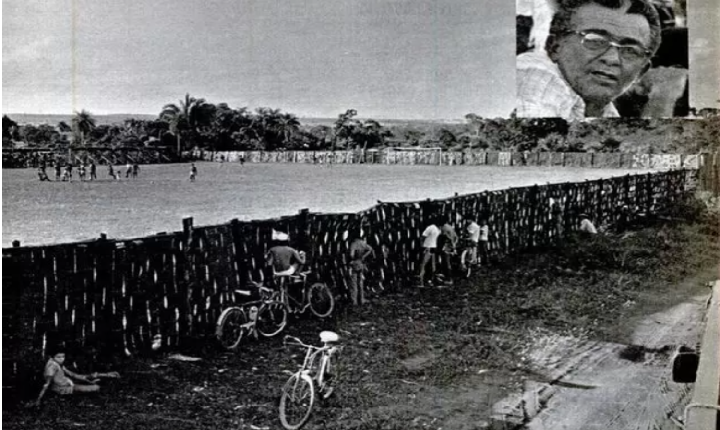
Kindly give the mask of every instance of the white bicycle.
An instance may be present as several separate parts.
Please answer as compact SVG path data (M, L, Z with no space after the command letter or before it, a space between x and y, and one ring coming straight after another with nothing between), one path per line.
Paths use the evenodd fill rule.
M335 370L332 362L334 354L342 347L333 345L340 339L336 333L329 331L320 332L321 347L305 344L296 337L286 336L284 340L284 344L305 347L306 352L302 367L296 373L292 374L283 387L279 407L279 417L284 428L288 430L297 430L306 424L310 417L316 399L316 391L322 399L327 399L334 391L333 383L336 379Z

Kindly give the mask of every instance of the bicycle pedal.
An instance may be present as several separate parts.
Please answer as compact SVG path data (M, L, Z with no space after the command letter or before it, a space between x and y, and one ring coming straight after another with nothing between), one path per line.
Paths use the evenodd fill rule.
M334 391L334 387L329 387L324 390L323 395L322 394L323 399L327 399L332 395Z

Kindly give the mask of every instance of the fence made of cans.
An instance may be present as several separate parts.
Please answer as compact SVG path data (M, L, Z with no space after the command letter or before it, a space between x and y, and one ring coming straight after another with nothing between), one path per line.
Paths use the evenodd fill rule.
M329 285L340 297L345 290L348 249L351 231L362 225L368 242L377 252L370 264L368 278L378 286L397 290L415 283L422 254L421 235L428 221L439 214L453 220L460 214L474 217L487 216L491 232L489 250L496 257L547 244L559 234L558 223L565 229L574 230L581 212L589 214L597 225L613 225L622 215L621 206L648 213L666 210L696 188L696 172L689 169L625 176L576 183L550 184L456 196L441 200L380 204L359 213L323 214L303 210L293 216L257 221L231 221L223 225L195 227L191 218L183 220L183 230L135 239L114 240L103 237L93 241L48 246L3 248L3 387L16 387L38 376L48 343L64 342L69 352L124 354L130 356L151 351L153 340L159 337L165 350L212 339L216 320L223 308L236 300L233 290L265 277L265 254L272 242L273 230L289 233L291 246L306 251L313 274Z
M529 152L467 151L450 151L391 149L372 150L319 151L209 151L197 150L192 152L192 157L206 161L227 162L274 163L339 164L391 164L414 165L443 165L448 166L463 165L576 167L593 168L618 168L659 169L698 168L709 154L639 154L631 153Z

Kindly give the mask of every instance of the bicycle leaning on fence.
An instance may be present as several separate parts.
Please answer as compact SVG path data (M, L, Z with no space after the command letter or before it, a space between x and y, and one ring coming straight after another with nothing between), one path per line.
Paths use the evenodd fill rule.
M216 336L222 347L229 349L235 349L245 337L252 335L257 339L259 333L264 337L271 337L280 333L285 327L287 323L287 307L280 299L280 293L264 286L260 283L250 281L250 286L258 292L261 299L224 309L217 321L216 330ZM250 296L253 292L249 290L234 290L237 295Z
M289 313L303 313L309 308L313 314L320 318L324 318L330 315L334 309L334 298L329 288L325 283L307 281L311 271L308 270L291 275L283 276L279 276L273 273L273 283L277 285L277 289L279 292L279 301L285 304L286 308Z
M339 337L336 333L329 331L322 331L319 336L323 345L319 347L305 344L298 338L285 335L284 344L304 347L306 351L304 360L300 369L289 377L282 389L279 407L279 417L283 427L289 430L297 430L308 422L315 402L317 392L320 398L327 399L334 391L334 383L337 379L336 370L332 362L337 351L343 347L334 345L339 341Z

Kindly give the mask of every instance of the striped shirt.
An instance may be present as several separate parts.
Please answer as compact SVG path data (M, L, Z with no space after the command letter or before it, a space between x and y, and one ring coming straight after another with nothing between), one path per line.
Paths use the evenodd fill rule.
M585 118L585 102L570 86L563 77L558 67L549 57L545 51L541 52L530 52L519 55L516 59L516 80L517 86L516 101L517 117L548 117L561 118L571 121L581 120ZM613 104L609 103L603 110L602 117L620 117Z

